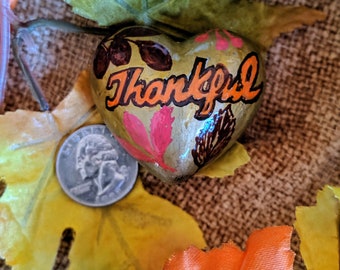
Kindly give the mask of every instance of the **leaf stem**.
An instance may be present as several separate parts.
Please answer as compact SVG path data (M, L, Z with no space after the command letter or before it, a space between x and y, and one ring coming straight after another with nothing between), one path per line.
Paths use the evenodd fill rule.
M110 33L111 29L111 28L88 27L81 26L65 21L61 20L49 19L39 18L26 22L22 22L17 29L17 33L21 34L20 33L20 30L27 30L31 32L41 27L49 27L69 33L77 33L75 34L83 33L97 35L106 35Z

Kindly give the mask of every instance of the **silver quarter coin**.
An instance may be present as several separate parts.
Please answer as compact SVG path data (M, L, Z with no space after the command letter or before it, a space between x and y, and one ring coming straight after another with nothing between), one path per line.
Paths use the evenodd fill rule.
M109 205L121 199L128 194L133 187L135 183L138 171L138 162L123 149L112 135L105 125L90 125L79 129L70 135L62 144L58 152L56 160L56 173L62 188L67 195L77 202L88 206L97 207Z

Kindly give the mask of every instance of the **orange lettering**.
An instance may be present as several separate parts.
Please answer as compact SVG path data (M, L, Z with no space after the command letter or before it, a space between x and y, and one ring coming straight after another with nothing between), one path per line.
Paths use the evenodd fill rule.
M254 53L249 53L242 62L238 70L236 77L230 81L230 83L226 85L222 92L223 92L219 101L222 102L231 102L235 103L241 101L245 103L250 103L255 102L261 93L263 88L263 82L261 82L259 86L256 87L255 84L258 76L259 68L259 61L257 55Z
M228 76L228 72L225 66L221 64L218 64L215 69L212 77L211 80L207 81L206 86L207 90L203 89L205 94L204 97L202 104L199 109L196 113L197 118L205 118L209 116L214 109L215 105L215 101L221 94L222 87L226 84Z
M187 81L188 81L186 76L182 75L177 77L173 75L168 79L166 83L166 87L164 91L160 97L160 101L165 105L169 105L172 102L177 105L179 106L183 106L187 104L187 100L191 97L191 93L187 91L186 87Z
M259 65L258 59L256 55L252 54L245 60L241 66L240 76L243 87L243 93L242 97L244 102L253 101L259 94L262 90L263 86L263 82L259 86L255 87L255 83L258 75Z
M147 85L146 89L141 98L141 102L139 103L143 104L142 103L149 106L154 106L158 104L159 102L159 97L163 91L164 85L164 80L160 79L156 79L152 81ZM136 102L138 103L137 100L136 98Z
M145 87L145 81L139 79L141 74L142 74L143 69L141 68L135 68L129 77L126 84L125 83L124 94L122 97L122 105L126 105L130 103L128 102L135 99L139 101L137 102L140 103L140 98L141 94Z
M256 53L250 52L244 59L241 64L235 77L230 74L225 66L221 63L214 66L205 67L207 59L197 57L195 61L189 77L183 74L178 76L172 75L167 79L156 78L148 83L141 79L143 68L134 67L119 71L110 75L107 85L107 90L114 91L113 96L106 96L106 109L113 110L118 106L126 106L131 102L136 106L141 107L146 106L150 107L158 105L168 105L172 103L177 106L184 106L190 103L196 104L198 108L195 114L195 118L200 119L205 119L210 116L214 109L216 101L224 103L229 102L234 103L238 102L251 103L256 101L262 92L263 86L263 82L256 86L259 70L259 60ZM115 84L117 85L114 89Z
M108 80L107 87L106 86L107 91L112 89L114 84L117 84L116 91L115 89L114 95L112 98L108 96L106 98L106 108L110 109L114 110L113 109L119 105L120 105L121 99L121 95L122 97L125 88L124 86L127 80L129 72L130 74L132 70L124 70L123 72L119 72L111 74Z

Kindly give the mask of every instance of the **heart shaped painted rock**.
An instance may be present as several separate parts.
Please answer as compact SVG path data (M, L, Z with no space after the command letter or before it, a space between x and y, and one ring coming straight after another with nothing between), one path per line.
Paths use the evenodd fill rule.
M176 42L158 31L147 27L136 26L123 29L102 41L97 48L91 78L91 85L96 106L108 127L123 147L155 176L167 182L178 182L186 179L217 158L231 147L249 124L259 106L264 85L264 64L255 48L250 42L223 29L212 30L183 42Z

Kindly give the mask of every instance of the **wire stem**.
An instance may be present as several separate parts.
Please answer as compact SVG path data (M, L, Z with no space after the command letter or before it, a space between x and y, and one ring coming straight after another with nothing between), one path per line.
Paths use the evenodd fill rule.
M35 99L39 104L41 110L46 111L50 109L48 103L45 98L42 90L38 82L33 75L27 63L23 57L20 52L21 48L24 43L24 35L33 31L41 27L49 27L69 33L73 33L78 34L82 33L102 36L107 35L117 28L118 30L118 25L113 28L84 27L60 20L48 19L39 18L31 21L26 22L22 22L16 25L13 25L14 38L12 40L12 48L15 59L19 65L20 69L22 70L23 74L29 85L32 94Z

